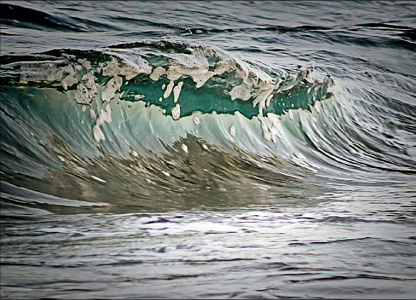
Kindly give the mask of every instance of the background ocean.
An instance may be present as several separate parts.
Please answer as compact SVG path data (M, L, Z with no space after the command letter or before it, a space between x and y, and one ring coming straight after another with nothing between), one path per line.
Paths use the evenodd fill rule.
M1 45L0 105L1 255L1 299L134 298L340 298L415 299L416 290L416 3L411 1L362 2L346 1L250 1L177 1L2 1L0 5Z

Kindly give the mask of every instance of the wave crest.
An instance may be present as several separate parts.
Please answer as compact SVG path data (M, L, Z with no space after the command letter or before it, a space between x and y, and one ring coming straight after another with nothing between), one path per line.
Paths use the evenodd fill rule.
M90 106L93 100L109 104L101 112L93 129L94 136L98 142L105 138L99 127L104 122L111 122L111 109L109 105L113 99L128 101L143 101L163 108L162 112L176 120L184 116L190 115L197 111L204 113L233 113L237 111L250 118L256 115L262 124L263 136L269 141L273 136L272 131L267 127L263 117L269 113L283 114L290 109L309 109L316 101L329 98L332 94L329 89L334 83L328 75L324 80L312 79L311 74L313 70L312 66L289 72L282 69L267 69L241 60L218 48L186 43L159 41L145 41L136 43L116 45L107 48L84 51L80 50L52 50L21 61L8 57L1 60L9 62L3 65L2 83L22 85L39 85L45 87L54 87L63 91L73 92L73 97L78 104Z

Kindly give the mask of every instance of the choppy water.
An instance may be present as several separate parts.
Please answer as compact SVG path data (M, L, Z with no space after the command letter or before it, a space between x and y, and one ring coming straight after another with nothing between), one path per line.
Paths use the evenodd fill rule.
M416 47L415 36L416 4L412 2L282 2L202 2L137 2L129 1L4 2L0 3L1 45L0 107L1 187L1 298L308 298L416 298Z

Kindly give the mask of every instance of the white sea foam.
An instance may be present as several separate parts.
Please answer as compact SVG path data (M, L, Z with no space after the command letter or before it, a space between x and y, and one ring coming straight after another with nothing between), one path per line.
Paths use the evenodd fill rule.
M178 104L173 108L172 109L172 117L174 120L178 120L180 116L180 105Z
M168 98L173 92L173 100L176 104L171 110L172 118L177 121L180 117L180 106L178 102L184 83L184 79L191 78L195 84L195 88L200 88L210 80L214 83L221 83L225 79L231 86L223 91L233 100L252 101L253 107L258 107L258 115L263 133L263 137L267 140L276 140L276 130L268 125L263 116L263 110L271 105L273 95L282 90L288 90L310 75L309 69L299 73L287 80L282 88L282 78L272 77L263 71L215 47L206 47L195 44L189 44L183 53L160 51L158 55L168 60L159 66L152 66L146 59L141 56L140 48L133 51L122 49L103 49L94 51L110 56L109 60L97 63L84 58L75 60L75 55L62 55L67 61L27 62L21 64L21 72L20 83L25 84L29 82L50 83L59 81L65 91L76 85L75 99L77 103L90 106L93 100L110 103L120 91L121 87L140 74L147 75L151 81L168 80L167 86L163 82L159 102ZM103 122L111 122L111 111L101 110L92 131L96 141L105 140L104 134L100 128ZM108 78L103 81L107 83L101 88L102 83L98 81L98 74ZM144 99L144 95L134 95L136 101ZM288 115L291 120L293 112L289 109ZM92 110L90 110L91 118L96 118ZM194 119L195 126L199 124L199 119ZM100 98L95 97L100 89Z
M96 123L94 127L93 128L93 133L94 137L98 143L101 140L105 140L105 136L100 127L104 122L110 123L112 122L111 113L111 109L110 104L107 104L106 108L105 110L101 109L100 113L96 121Z
M109 77L114 76L121 75L125 76L125 80L130 80L140 74L150 74L153 68L149 65L147 61L143 59L139 56L135 56L132 60L130 55L129 60L125 56L117 54L110 52L109 54L115 55L119 56L120 61L113 57L111 57L111 61L106 64L102 69L102 74Z
M110 79L105 88L102 92L101 97L102 101L106 101L108 102L112 99L113 99L116 93L120 88L122 85L122 78L118 76L114 76L114 77Z
M171 93L174 86L174 81L171 80L166 88L165 92L163 96L164 99L165 97L165 99L169 97Z
M178 100L179 96L180 95L183 84L183 82L179 82L177 86L173 89L174 99L175 104Z
M158 81L160 77L161 76L166 74L166 70L164 68L160 67L156 67L150 75L149 78L154 81Z
M73 74L69 74L61 81L62 87L66 90L73 85L78 83L78 80L75 78L74 78Z

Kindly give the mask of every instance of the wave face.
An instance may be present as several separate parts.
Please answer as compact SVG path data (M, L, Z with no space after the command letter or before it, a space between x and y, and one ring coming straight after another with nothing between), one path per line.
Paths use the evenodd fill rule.
M7 3L0 3L1 48L0 65L0 194L1 298L69 298L207 298L413 298L416 293L414 282L416 191L416 80L414 2L343 2L219 1L151 2L118 1L44 2L23 1Z
M235 179L242 180L247 176L269 177L268 183L278 186L297 177L295 169L282 155L282 150L303 168L314 170L299 153L288 149L293 146L282 137L290 131L278 116L291 120L299 110L312 120L317 102L333 98L333 81L328 75L321 80L312 78L313 67L309 66L298 70L272 69L244 62L217 48L185 43L161 42L139 42L91 50L56 50L25 57L3 57L2 106L5 128L2 138L4 180L8 181L20 174L24 176L23 180L39 178L47 193L51 193L50 188L58 184L59 196L73 198L73 181L83 180L89 182L92 190L104 183L103 192L107 194L108 184L119 197L119 183L124 181L126 197L139 207L154 208L154 197L170 199L183 182L189 182L190 194L212 184L225 190L233 187ZM218 166L236 175L218 173ZM252 159L235 158L238 152ZM91 196L87 194L81 200L92 201ZM167 190L161 189L162 182L167 182ZM261 156L267 157L267 163L262 161ZM162 199L157 205L165 206ZM247 170L253 168L253 174Z

